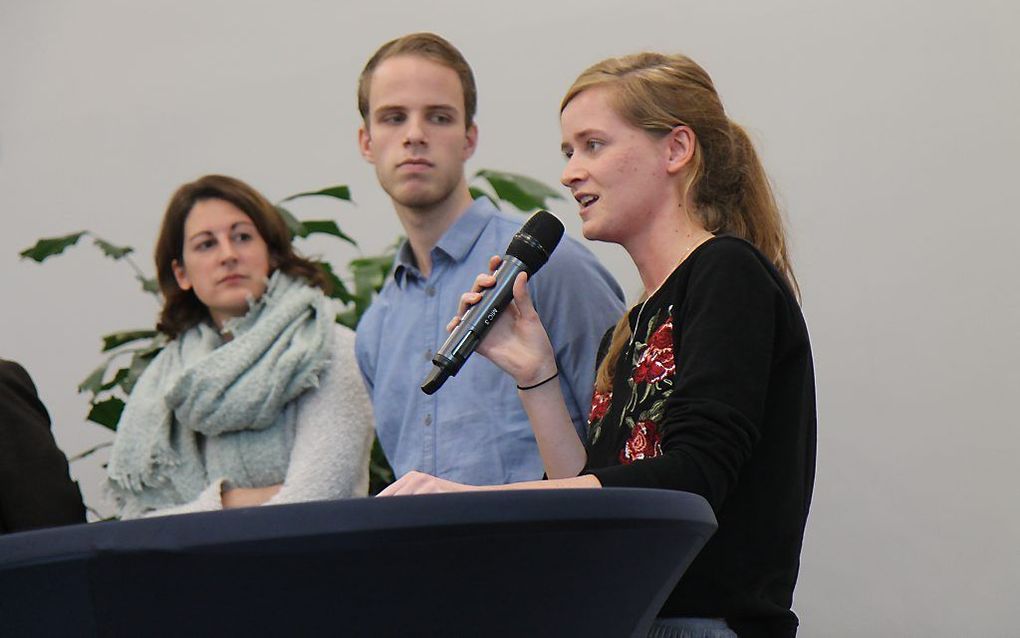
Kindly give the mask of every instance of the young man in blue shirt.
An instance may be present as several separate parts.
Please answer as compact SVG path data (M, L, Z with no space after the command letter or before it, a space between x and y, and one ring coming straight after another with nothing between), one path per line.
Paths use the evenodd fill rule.
M478 135L474 117L477 100L473 74L460 52L442 37L419 32L386 43L369 60L359 80L358 101L363 123L359 130L359 147L364 158L374 165L379 182L390 198L407 236L384 288L362 319L357 330L357 359L372 398L379 440L398 478L412 469L463 483L485 485L536 479L544 474L535 439L511 378L481 356L474 356L435 395L427 396L418 388L432 367L431 358L447 337L445 326L457 310L460 294L470 290L477 274L488 271L490 256L502 254L525 218L500 212L487 198L471 199L463 166L475 150ZM620 287L589 251L566 236L541 271L527 285L555 349L561 384L573 424L583 433L590 407L596 354L601 337L625 311Z

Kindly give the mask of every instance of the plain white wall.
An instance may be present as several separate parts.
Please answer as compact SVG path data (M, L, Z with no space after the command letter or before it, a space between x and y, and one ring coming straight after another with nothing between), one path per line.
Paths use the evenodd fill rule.
M284 3L97 0L0 3L0 354L28 367L54 417L57 440L70 455L109 438L108 432L85 422L86 400L74 388L99 361L99 336L115 329L152 325L156 303L137 292L129 271L85 244L41 267L16 256L37 239L87 228L139 250L137 259L148 271L156 227L168 196L178 184L210 171L237 175L273 198L341 182L352 186L356 207L311 200L294 207L301 217L332 216L372 254L400 233L391 209L356 150L354 90L357 75L370 53L385 40L410 31L437 30L458 45L474 67L480 90L480 149L470 165L525 173L555 185L561 169L557 111L559 97L581 69L602 57L645 49L688 52L711 72L730 114L753 132L787 214L816 359L819 412L818 476L795 603L805 636L1016 636L1013 604L1020 587L1020 511L1016 497L1020 428L1012 400L1020 389L1020 300L1014 280L1020 265L1014 245L1020 226L1015 198L1020 140L1020 11L1015 3L992 0L944 5L915 1L717 3L640 0L607 4L526 0L496 4L438 1L425 5L382 0L363 4L299 0ZM99 489L103 454L72 466L90 503L108 513ZM636 274L621 249L592 245L632 295L639 289ZM354 253L324 240L304 248L344 262ZM578 235L575 207L564 201L553 208Z

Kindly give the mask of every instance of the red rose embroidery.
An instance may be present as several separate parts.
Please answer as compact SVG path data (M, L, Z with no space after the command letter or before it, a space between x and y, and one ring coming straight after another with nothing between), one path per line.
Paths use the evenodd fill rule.
M672 318L671 317L657 329L650 338L648 344L650 348L654 348L658 350L663 350L667 349L671 351L673 346L672 327L673 329Z
M673 352L672 316L650 336L646 349L642 354L632 375L632 380L636 383L656 383L675 373L675 362Z
M620 453L619 459L622 464L629 464L641 459L654 458L662 454L661 445L661 436L655 423L651 421L639 421L633 428L629 437Z
M607 392L595 392L592 401L591 409L588 419L588 426L603 418L607 412L612 398L612 391Z

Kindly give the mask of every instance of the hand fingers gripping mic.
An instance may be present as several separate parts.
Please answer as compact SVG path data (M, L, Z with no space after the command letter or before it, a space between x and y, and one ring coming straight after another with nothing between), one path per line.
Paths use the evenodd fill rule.
M473 352L488 330L512 299L514 281L519 273L526 272L530 278L545 264L562 237L564 230L562 223L551 213L541 210L531 216L511 241L501 264L494 274L496 281L494 286L482 292L482 298L465 312L460 322L432 359L434 367L421 386L422 391L429 395L435 393L450 376L455 376L468 357Z

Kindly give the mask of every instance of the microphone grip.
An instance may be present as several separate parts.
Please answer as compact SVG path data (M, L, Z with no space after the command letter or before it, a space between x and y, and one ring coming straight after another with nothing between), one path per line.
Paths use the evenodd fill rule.
M502 263L494 274L496 280L494 285L482 293L482 299L467 310L458 325L433 357L433 364L442 369L448 377L455 375L498 317L512 299L514 281L519 273L528 271L526 265L514 256L505 255Z

